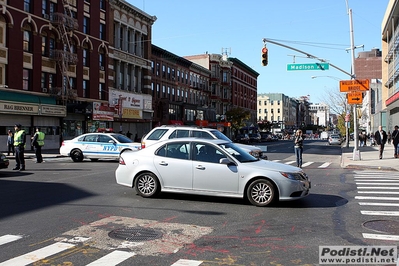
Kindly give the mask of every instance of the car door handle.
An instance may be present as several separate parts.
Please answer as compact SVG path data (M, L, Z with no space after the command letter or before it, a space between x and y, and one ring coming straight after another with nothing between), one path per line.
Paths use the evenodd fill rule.
M162 161L158 164L165 166L169 165L168 164L167 162L163 161Z
M203 170L205 169L205 167L201 165L198 165L197 164L196 169Z

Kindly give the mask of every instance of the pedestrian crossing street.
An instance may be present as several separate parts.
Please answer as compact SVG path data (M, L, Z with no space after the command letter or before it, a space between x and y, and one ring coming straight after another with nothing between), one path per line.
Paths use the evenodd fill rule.
M367 171L359 171L354 173L354 178L357 188L357 195L355 198L361 207L361 214L370 218L370 220L391 220L395 221L399 215L398 206L399 208L399 173L395 172ZM399 241L399 234L380 234L362 233L363 237L367 239L372 239L394 241ZM399 220L395 222L399 222Z
M0 262L0 266L24 266L29 265L33 263L39 263L41 265L39 262L45 259L63 252L76 248L79 242L85 243L90 238L81 238L76 240L57 242L44 247L21 255L2 262ZM137 255L133 252L119 250L114 250L103 256L85 265L90 266L110 266L117 265ZM0 237L0 250L3 245L11 244L11 243L22 239L24 237L21 235L4 235ZM170 266L196 266L201 265L204 261L197 260L179 259Z
M329 167L332 163L333 162L314 162L310 161L308 162L303 162L302 167L303 168L309 167L318 168L325 168ZM282 163L284 164L296 166L296 161L294 160L290 161L278 160L272 160L270 161Z

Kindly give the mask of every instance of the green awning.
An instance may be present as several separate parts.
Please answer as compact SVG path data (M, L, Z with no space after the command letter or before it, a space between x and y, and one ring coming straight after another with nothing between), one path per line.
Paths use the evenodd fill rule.
M21 93L8 91L2 91L4 90L0 91L0 100L18 102L22 102L39 104L43 104L56 105L56 101L53 97L47 96L41 96L30 94Z

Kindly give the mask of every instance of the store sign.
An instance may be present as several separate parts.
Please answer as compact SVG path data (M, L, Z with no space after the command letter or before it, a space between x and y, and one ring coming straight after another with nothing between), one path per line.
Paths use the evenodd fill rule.
M93 120L108 121L114 121L114 118L115 108L108 105L108 103L94 102L93 105L94 106L92 115L93 119Z
M37 105L30 104L1 101L0 102L0 112L6 113L21 114L27 114L38 115L39 113L39 106Z
M127 108L123 108L122 111L122 118L129 118L138 119L142 119L142 111L135 109Z
M41 105L41 114L44 115L51 116L66 117L67 112L66 110L66 106L47 105L46 105Z

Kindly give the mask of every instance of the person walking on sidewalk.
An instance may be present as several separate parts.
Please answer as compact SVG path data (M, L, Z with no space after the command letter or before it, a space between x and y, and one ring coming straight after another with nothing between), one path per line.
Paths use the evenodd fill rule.
M382 125L381 127L380 125L378 131L375 132L375 140L377 144L378 146L379 144L379 159L383 159L382 158L384 147L387 141L387 133L382 129Z
M11 151L12 153L13 157L15 153L14 144L14 136L11 130L8 130L7 144L8 150L8 156L10 156Z
M302 167L302 163L303 145L303 139L304 141L302 130L298 129L295 133L294 142L294 149L296 157L297 167Z
M42 152L42 148L44 145L45 134L44 133L40 131L40 128L36 128L36 131L33 137L32 138L32 145L33 145L35 149L36 161L35 163L42 163L43 161Z
M25 169L25 161L24 154L26 142L26 135L25 131L21 129L21 124L15 124L14 144L15 150L15 155L16 165L14 169L13 167L13 170L17 170L24 171Z
M398 148L399 142L399 127L397 125L394 127L394 131L392 133L392 143L394 147L394 158L398 158L398 156L399 152L398 154L399 146Z

